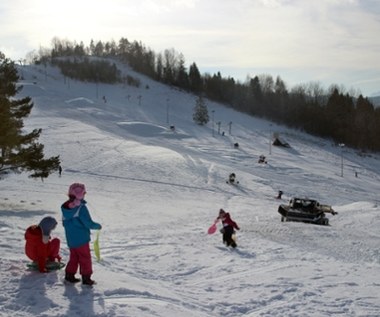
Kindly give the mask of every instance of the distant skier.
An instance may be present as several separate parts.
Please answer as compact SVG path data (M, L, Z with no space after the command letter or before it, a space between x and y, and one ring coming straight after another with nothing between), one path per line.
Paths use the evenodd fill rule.
M62 174L62 169L61 165L58 166L59 176L63 175Z
M236 181L236 175L235 173L231 173L229 176L227 183L233 184L237 183L235 184L239 184L239 181Z
M258 162L258 163L262 163L267 164L266 157L264 155L260 155Z
M234 229L239 230L241 230L240 229L236 222L232 220L229 213L224 211L225 210L221 209L220 208L219 215L216 220L221 220L223 225L223 229L222 227L221 232L223 235L223 243L227 246L231 246L231 247L236 249L237 245L232 236L235 232Z
M38 265L38 270L42 273L48 272L46 266L47 262L53 262L57 261L60 262L61 258L59 254L60 248L60 240L57 238L51 239L50 235L52 231L56 228L57 222L53 217L48 216L42 219L38 225L33 225L27 228L24 236L26 241L25 246L25 254L34 262Z
M283 191L280 190L278 193L278 196L275 198L280 199L282 198Z

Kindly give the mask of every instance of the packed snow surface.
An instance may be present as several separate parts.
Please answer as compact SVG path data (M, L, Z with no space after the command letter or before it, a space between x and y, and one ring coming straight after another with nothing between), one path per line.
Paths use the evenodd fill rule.
M20 69L23 87L20 96L31 96L35 107L25 123L25 129L43 128L41 140L47 156L60 155L63 171L61 178L57 172L44 181L29 179L26 174L4 176L0 181L0 272L0 316L106 316L157 317L311 316L374 317L380 315L380 164L379 155L355 151L261 119L250 117L219 104L206 100L211 120L206 126L196 125L192 119L196 96L159 84L124 67L123 71L141 80L141 87L84 83L65 78L53 67L24 66ZM60 206L66 199L68 187L72 182L83 182L87 188L86 198L92 218L103 225L100 235L101 260L92 259L96 286L67 285L63 282L64 270L43 274L26 270L28 260L24 254L24 230L48 215L61 219ZM328 215L330 226L280 221L278 205L287 203L292 196L307 197L332 206L338 215ZM214 222L220 208L224 208L241 227L237 234L238 249L230 249L222 244L220 232L208 236L207 230ZM64 261L68 260L69 253L61 221L52 235L61 239L61 253ZM273 146L270 141L274 132L291 145L290 149ZM225 183L230 172L236 173L239 185L235 186ZM267 164L257 163L259 155L266 155ZM284 192L281 200L275 198L279 189Z

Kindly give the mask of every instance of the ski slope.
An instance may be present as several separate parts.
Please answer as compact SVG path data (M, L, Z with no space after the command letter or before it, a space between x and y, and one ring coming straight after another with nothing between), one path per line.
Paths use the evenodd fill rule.
M117 65L122 71L141 79L141 87L85 83L66 79L54 68L39 66L22 66L21 96L31 96L35 106L30 117L25 123L25 129L43 128L41 139L47 156L60 155L63 169L61 178L57 172L44 181L29 179L26 174L10 175L0 180L0 284L0 316L108 316L157 317L314 316L376 317L380 315L380 157L376 154L362 154L347 148L340 148L330 142L257 118L253 118L211 101L206 102L212 120L205 126L197 126L192 120L196 96L154 82L122 65ZM86 184L88 206L93 219L104 226L100 234L101 262L93 261L95 288L63 284L64 271L43 274L26 271L27 258L24 254L24 230L47 215L60 219L60 205L65 201L68 188L73 181ZM309 197L333 206L339 215L330 216L330 226L318 226L300 223L281 223L277 208L280 203L286 203L293 196ZM220 208L226 209L241 228L237 235L238 249L228 250L222 243L220 234L207 235L207 230L217 216ZM60 224L52 235L61 239L61 251L64 261L69 259L63 228ZM292 148L270 146L270 136L276 131ZM227 185L226 180L230 172L236 173L239 186ZM268 164L257 164L258 156L267 156ZM274 198L280 189L284 192L282 201Z

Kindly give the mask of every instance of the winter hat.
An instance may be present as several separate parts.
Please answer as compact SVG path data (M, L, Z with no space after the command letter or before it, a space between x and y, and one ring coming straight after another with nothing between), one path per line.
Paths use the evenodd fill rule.
M222 215L226 213L222 208L219 210L219 215Z
M69 203L69 207L72 208L73 208L80 205L80 203L86 193L85 185L80 183L72 183L74 184L70 185L68 194L70 198L71 202Z
M57 223L56 219L52 217L49 216L42 219L38 226L41 228L43 237L42 236L44 244L48 243L50 236L52 230L56 227Z
M74 196L75 198L80 200L84 198L84 196L86 193L85 185L80 183L73 183L69 188L69 196Z

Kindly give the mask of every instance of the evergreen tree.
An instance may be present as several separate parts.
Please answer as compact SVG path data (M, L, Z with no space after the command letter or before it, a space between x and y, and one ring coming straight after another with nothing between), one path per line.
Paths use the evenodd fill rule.
M176 80L178 88L179 87L187 90L189 87L189 77L186 70L184 57L182 56L184 55L180 54L178 64L179 64L178 69L177 80Z
M43 148L45 147L37 141L42 130L37 128L28 134L24 134L23 127L23 119L29 115L33 107L30 97L25 97L21 99L16 99L15 96L21 88L16 88L16 84L19 78L17 72L14 62L10 61L0 51L0 174L8 171L21 172L26 171L31 173L30 177L37 178L37 177L46 178L54 171L58 169L59 163L59 157L52 157L48 159L44 159Z
M200 96L199 96L196 101L196 104L194 108L193 119L197 124L202 125L206 124L209 122L209 118L207 106L206 106L204 101L202 97Z
M102 41L98 41L98 42L95 46L94 51L94 55L100 57L104 55L104 43L103 45Z
M336 142L343 143L347 145L352 145L348 133L352 129L353 123L353 119L354 109L353 98L347 94L345 95L339 91L338 87L332 87L332 92L327 102L324 113L326 117L325 121L326 125L324 128L328 133L328 136L332 137Z
M173 85L175 82L175 75L177 60L175 51L172 49L170 50L166 49L163 56L164 60L163 79L165 83L169 85Z
M189 73L189 81L190 89L192 92L199 93L202 91L203 87L203 81L201 75L195 62L191 65L190 64Z
M355 145L363 149L374 149L374 143L376 138L379 136L373 133L376 131L376 124L375 109L368 99L360 95L356 101L355 118L354 120L352 137Z

